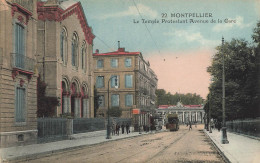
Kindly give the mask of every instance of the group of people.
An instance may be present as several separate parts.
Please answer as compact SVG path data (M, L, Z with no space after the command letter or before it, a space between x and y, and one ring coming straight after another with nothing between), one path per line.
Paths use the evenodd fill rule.
M121 125L118 123L113 123L112 128L112 135L119 135L120 127L123 135L125 133L125 129L127 134L130 133L130 127L128 123L127 122L125 126L125 123L122 123Z

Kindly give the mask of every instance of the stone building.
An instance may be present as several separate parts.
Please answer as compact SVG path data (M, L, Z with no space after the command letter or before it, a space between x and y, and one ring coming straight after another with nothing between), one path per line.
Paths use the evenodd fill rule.
M167 114L175 113L178 114L179 122L185 124L189 122L189 121L199 123L204 123L204 118L205 114L204 105L182 105L181 101L176 104L178 105L172 105L174 106L168 105L160 105L157 110L156 108L156 113L159 114L160 118L161 122L162 120L162 125L165 125L167 116Z
M96 80L95 84L98 94L100 98L100 103L97 115L105 116L108 108L108 100L110 108L115 107L122 109L122 118L132 118L132 109L137 108L142 112L141 119L144 121L148 121L147 113L151 112L151 109L155 108L155 97L156 99L155 91L157 88L157 77L151 68L149 62L145 61L143 57L141 52L131 52L125 51L125 48L118 48L118 50L113 52L101 53L97 50L93 55L94 61L94 75ZM117 79L117 89L115 86L115 79ZM109 87L109 100L108 97L108 85Z
M36 116L37 106L37 78L38 74L35 72L34 68L36 61L35 55L37 54L37 8L36 6L37 0L1 0L0 3L0 75L0 147L7 147L35 143L37 138L37 120Z
M93 61L92 52L94 35L91 28L88 24L82 7L80 2L69 0L66 1L52 0L47 1L39 1L37 5L38 23L37 29L38 37L38 51L37 55L38 67L41 78L47 85L47 90L46 92L47 96L58 97L60 100L60 106L57 107L57 116L64 114L70 114L75 117L94 117L93 106L93 76L92 65Z

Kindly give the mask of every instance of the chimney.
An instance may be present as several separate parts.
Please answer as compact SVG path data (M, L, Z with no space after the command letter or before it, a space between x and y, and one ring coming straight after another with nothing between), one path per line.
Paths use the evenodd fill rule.
M99 52L99 49L96 49L96 54L100 53Z
M125 52L125 48L118 48L118 52Z

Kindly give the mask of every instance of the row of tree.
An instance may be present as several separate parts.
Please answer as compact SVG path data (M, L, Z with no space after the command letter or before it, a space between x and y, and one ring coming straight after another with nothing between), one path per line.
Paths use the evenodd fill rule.
M222 83L223 59L224 57L225 69L225 100L226 116L227 120L250 118L259 117L260 104L259 93L260 87L259 78L260 74L259 67L260 62L259 58L260 52L260 22L258 22L257 26L254 30L252 37L253 39L253 43L249 43L243 39L233 39L229 42L225 42L217 47L217 51L213 58L212 65L208 67L208 71L212 77L212 83L210 84L208 98L205 108L207 112L210 107L213 118L221 120L222 118Z
M181 94L176 92L175 94L171 94L170 92L166 93L167 92L163 89L157 89L156 91L157 101L157 105L175 105L180 101L185 105L196 105L203 104L204 100L203 99L199 94L198 96L195 92L194 94L189 93L185 94Z

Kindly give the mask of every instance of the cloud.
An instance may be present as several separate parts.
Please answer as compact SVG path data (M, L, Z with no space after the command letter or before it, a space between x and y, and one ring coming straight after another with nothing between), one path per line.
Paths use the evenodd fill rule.
M178 38L185 40L183 41L192 42L197 42L201 44L201 45L214 46L215 46L220 42L215 40L210 40L206 39L202 36L200 32L195 32L188 30L175 30L171 32L167 32L163 34L165 35L172 36L180 37Z
M139 15L138 11L139 10L140 14L145 17L145 16L147 17L156 18L158 14L157 11L152 10L151 8L142 4L137 4L137 9L135 6L130 6L129 5L128 10L120 12L114 13L103 15L101 16L103 17L98 17L98 19L103 19L114 18L130 16L139 16Z
M253 25L253 23L251 23L245 24L244 22L244 18L240 16L238 16L234 19L235 18L230 18L224 19L222 23L220 24L218 24L213 27L213 31L217 32L222 31L224 31L231 30L231 29L236 27L241 29L249 27ZM234 20L234 22L229 22L232 20Z

